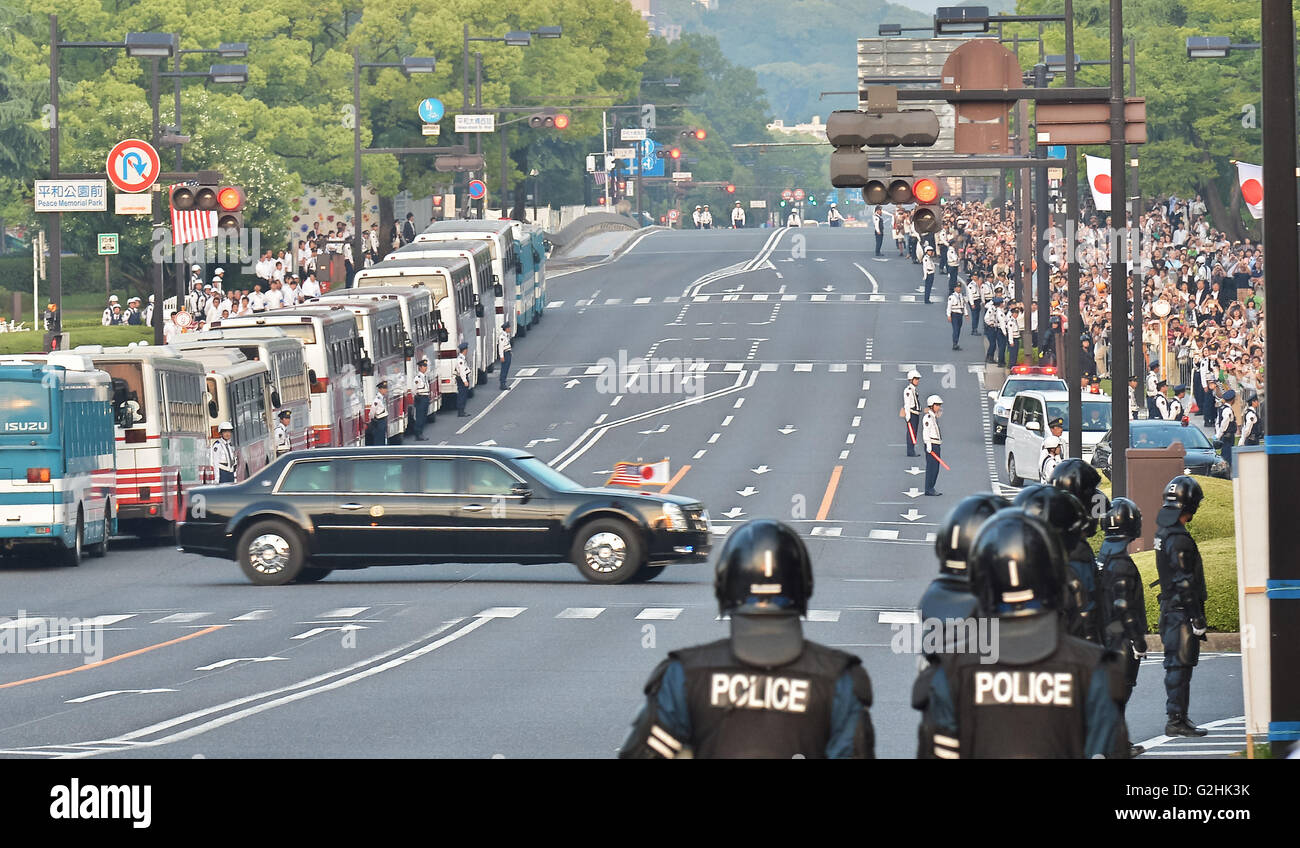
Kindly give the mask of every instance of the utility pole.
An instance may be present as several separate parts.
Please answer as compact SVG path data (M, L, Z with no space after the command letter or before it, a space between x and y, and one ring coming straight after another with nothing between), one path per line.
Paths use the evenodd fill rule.
M1039 352L1049 349L1046 343L1050 327L1051 290L1050 285L1050 269L1047 261L1046 236L1049 213L1049 199L1047 173L1045 169L1037 169L1034 178L1034 250L1032 259L1036 264L1036 289L1038 304ZM1047 88L1047 65L1041 59L1033 68L1035 89ZM1047 150L1044 146L1035 143L1035 156L1046 159ZM1037 108L1034 119L1037 124Z
M1079 271L1077 263L1079 214L1077 148L1070 145L1067 149L1068 162L1065 171L1065 186L1067 213L1063 230L1067 280L1067 320L1065 350L1065 371L1067 376L1069 433L1068 456L1075 458L1082 458L1082 430L1081 343L1082 323L1080 297ZM1065 36L1066 86L1072 88L1075 84L1075 58L1073 0L1064 0Z
M1111 365L1112 391L1112 498L1127 496L1127 472L1126 451L1129 445L1128 381L1130 368L1129 309L1129 289L1127 281L1127 235L1125 231L1126 166L1125 157L1125 103L1123 82L1124 56L1122 0L1110 0L1110 149L1112 184L1111 221L1112 225L1110 290L1112 322ZM1136 338L1140 339L1140 324Z

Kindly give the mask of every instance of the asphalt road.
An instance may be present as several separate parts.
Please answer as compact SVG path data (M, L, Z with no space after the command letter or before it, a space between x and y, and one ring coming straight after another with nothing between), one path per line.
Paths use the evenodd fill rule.
M860 655L874 682L878 756L911 757L915 749L915 715L908 704L917 657L890 650L897 624L913 620L915 603L936 571L932 536L947 510L966 494L991 489L997 465L988 440L979 343L965 334L962 352L952 351L940 288L931 307L920 303L918 268L904 258L873 259L867 231L815 229L647 233L616 259L552 278L545 319L514 345L514 372L503 394L493 374L470 402L471 419L442 416L428 434L434 442L525 447L582 483L599 484L618 460L671 460L672 490L704 500L719 534L749 517L779 517L804 532L815 563L816 586L806 635ZM16 619L76 618L101 638L46 642L24 629L26 643L0 665L0 755L155 757L609 757L615 755L642 700L642 683L668 650L724 636L707 564L673 566L652 583L610 587L585 583L572 566L417 566L334 573L320 584L259 588L246 582L236 564L120 539L108 555L72 571L25 560L0 566L5 627L17 632ZM944 397L942 497L924 497L923 462L904 457L905 430L898 416L904 373L913 366L924 374L920 392ZM1242 714L1238 658L1206 657L1193 682L1193 720L1227 719ZM1164 721L1160 668L1147 665L1128 711L1132 738L1158 736Z

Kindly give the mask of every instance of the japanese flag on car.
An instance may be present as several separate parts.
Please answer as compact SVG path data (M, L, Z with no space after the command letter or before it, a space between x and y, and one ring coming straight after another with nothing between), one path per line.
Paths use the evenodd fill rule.
M665 459L659 462L646 464L638 462L616 462L613 473L605 485L626 485L630 486L651 485L663 485L669 481L669 460Z
M1111 163L1109 159L1089 155L1085 155L1088 183L1094 199L1095 208L1100 211L1109 211L1111 207L1112 184L1111 179Z
M1258 220L1263 218L1263 178L1261 166L1237 161L1238 180L1242 195L1253 217Z

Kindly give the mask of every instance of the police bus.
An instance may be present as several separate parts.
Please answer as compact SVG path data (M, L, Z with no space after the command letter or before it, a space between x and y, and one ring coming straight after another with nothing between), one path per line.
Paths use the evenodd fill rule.
M343 297L350 300L393 301L399 305L405 334L405 390L406 430L413 430L415 422L414 401L414 387L419 361L427 359L435 369L445 331L441 328L430 291L422 283L409 287L379 285L339 290L322 296L321 302L329 303ZM428 422L432 422L440 401L440 391L436 370L429 373L431 392ZM390 399L397 388L390 385Z
M264 328L232 328L207 331L182 337L183 341L172 345L178 350L223 348L241 351L247 359L263 362L267 365L271 384L271 403L277 414L281 409L291 412L288 430L291 449L300 450L313 447L313 432L311 424L309 380L304 355L304 345L297 339L289 337L281 328Z
M454 367L460 341L470 342L467 359L471 373L482 373L479 346L476 342L477 325L476 309L481 310L481 304L476 307L474 295L474 272L468 259L440 257L428 259L386 260L357 272L355 283L367 287L397 287L399 291L411 286L422 286L428 289L437 310L441 331L438 335L440 341L435 368L436 378L442 402L452 402L456 394Z
M521 317L522 303L518 295L518 278L522 271L515 238L515 221L507 220L452 220L434 221L423 233L416 236L414 245L459 241L487 243L491 258L491 272L498 287L495 305L498 317L494 323L493 337L496 329L506 322L510 324L509 335L514 336Z
M372 402L378 395L378 382L387 381L390 390L386 400L388 414L387 436L390 440L400 438L406 430L407 390L406 376L407 360L407 343L401 306L395 301L354 300L346 297L308 301L299 308L306 312L319 310L349 313L353 315L362 346L361 364L358 370L365 404L364 420L367 427L370 423Z
M264 363L250 360L237 350L214 348L188 350L185 355L204 366L210 443L220 437L219 425L229 421L233 426L232 443L236 457L235 482L241 482L270 463L275 456L269 368Z
M252 315L229 318L210 323L209 330L247 329L251 331L279 330L302 343L308 383L310 406L311 443L313 447L358 446L364 442L365 401L358 372L362 344L353 316L342 311L334 312L293 307Z
M379 265L382 266L390 262L420 259L445 261L458 258L468 260L473 272L473 287L474 297L472 305L477 320L473 337L467 331L465 341L477 350L476 384L486 382L486 374L492 371L500 357L496 328L503 322L495 318L496 304L503 291L501 284L495 280L489 246L482 241L446 241L409 244L389 254Z
M169 535L182 515L185 491L191 487L216 481L208 448L203 368L171 348L146 346L106 347L79 346L72 352L90 357L94 365L108 374L112 380L116 447L116 476L115 499L121 531L144 537Z
M546 248L542 230L515 221L516 248L520 261L520 275L517 288L521 305L521 316L518 331L521 336L535 323L541 320L546 304Z
M47 356L7 357L0 361L0 446L6 466L0 474L0 550L7 554L25 548L52 549L59 563L77 567L87 546L93 556L105 555L109 538L116 532L116 505L114 499L114 426L111 378L85 356L69 353L54 353Z

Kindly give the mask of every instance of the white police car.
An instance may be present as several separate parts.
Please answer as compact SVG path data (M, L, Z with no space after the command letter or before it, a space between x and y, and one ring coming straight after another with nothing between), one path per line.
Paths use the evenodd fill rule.
M1068 391L1068 387L1064 380L1058 376L1056 367L1050 366L1017 365L1011 369L1000 391L989 391L988 396L992 403L993 433L994 444L1003 444L1006 439L1008 420L1015 395L1022 391L1030 390L1051 391Z

